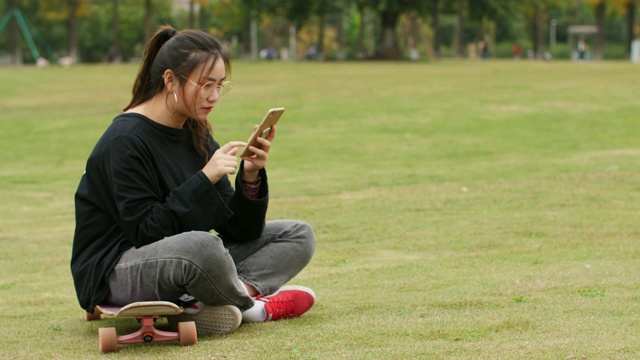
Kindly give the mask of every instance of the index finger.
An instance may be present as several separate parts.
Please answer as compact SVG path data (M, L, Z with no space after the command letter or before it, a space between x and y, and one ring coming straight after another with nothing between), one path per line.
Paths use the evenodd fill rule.
M220 148L219 151L221 151L226 154L227 154L233 149L240 147L245 147L246 145L246 143L241 141L231 141Z

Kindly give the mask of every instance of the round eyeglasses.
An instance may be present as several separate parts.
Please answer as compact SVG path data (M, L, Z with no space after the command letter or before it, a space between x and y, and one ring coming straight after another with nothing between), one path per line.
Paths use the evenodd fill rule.
M200 85L181 74L177 74L183 78L191 83L200 89L200 94L201 98L205 99L210 97L215 90L218 95L219 99L224 97L229 94L232 89L232 85L231 81L226 81L219 83L212 81L204 83L206 84Z

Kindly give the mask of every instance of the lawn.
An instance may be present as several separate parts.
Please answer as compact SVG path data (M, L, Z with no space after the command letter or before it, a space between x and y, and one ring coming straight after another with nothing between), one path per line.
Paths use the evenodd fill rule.
M228 336L200 336L198 345L184 348L174 343L120 346L118 358L193 359L623 359L640 357L640 120L640 66L624 62L602 62L444 61L427 63L234 63L234 90L210 116L218 142L245 140L268 107L287 107L279 126L269 164L271 200L268 218L300 218L314 225L318 247L312 263L292 282L314 288L318 304L300 319L243 326ZM0 359L100 359L97 342L98 328L118 324L119 329L134 330L134 320L86 322L76 299L69 268L74 222L73 196L89 152L110 121L128 103L136 65L84 65L66 69L0 68L0 201Z

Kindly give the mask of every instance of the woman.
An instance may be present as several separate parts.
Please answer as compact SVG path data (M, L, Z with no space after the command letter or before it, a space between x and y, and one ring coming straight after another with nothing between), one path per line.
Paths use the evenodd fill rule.
M147 44L133 89L131 102L106 130L90 155L75 196L76 221L71 268L80 305L90 313L99 304L125 305L132 302L162 300L185 304L185 316L195 321L200 334L232 332L242 322L260 322L300 316L314 305L315 295L311 289L299 286L283 286L308 264L314 251L315 241L313 231L306 222L291 220L265 222L268 200L268 185L265 167L276 128L260 141L260 148L250 147L254 154L238 162L236 151L246 143L233 141L221 146L213 139L207 117L217 102L229 89L230 59L220 42L204 32L192 30L178 31L163 25ZM236 175L234 191L228 175Z

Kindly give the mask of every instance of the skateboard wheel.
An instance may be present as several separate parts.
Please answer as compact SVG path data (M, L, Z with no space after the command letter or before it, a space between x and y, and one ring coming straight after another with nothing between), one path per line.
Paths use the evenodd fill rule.
M179 341L181 346L195 345L197 342L197 333L196 326L194 321L190 321L188 322L180 322L178 325L178 329Z
M113 327L109 328L100 328L98 336L99 340L99 348L102 353L115 352L117 351L117 346L118 346L116 329Z

